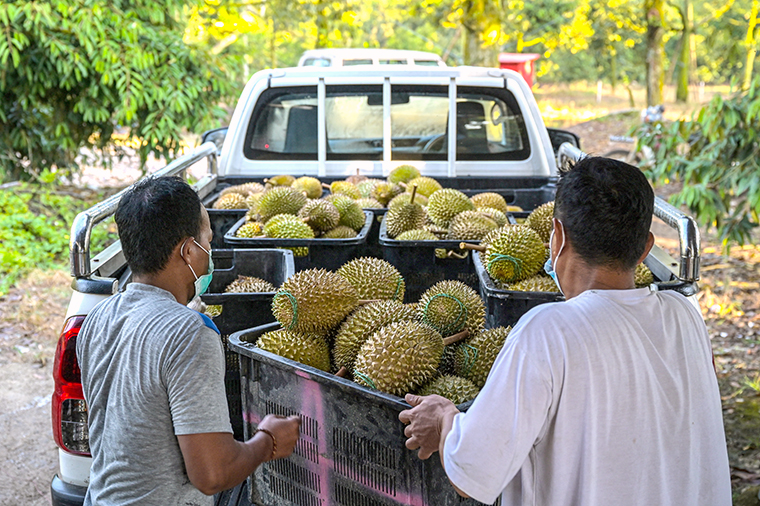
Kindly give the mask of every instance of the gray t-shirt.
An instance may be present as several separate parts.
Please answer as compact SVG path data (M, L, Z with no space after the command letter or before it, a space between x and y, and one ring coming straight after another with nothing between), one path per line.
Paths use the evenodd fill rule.
M126 290L107 299L94 308L86 319L77 341L77 351L85 399L88 406L90 443L93 459L85 505L173 505L192 506L213 504L213 498L205 495L190 483L176 435L231 431L224 385L225 363L220 337L200 314L178 303L170 292L150 285L130 283Z

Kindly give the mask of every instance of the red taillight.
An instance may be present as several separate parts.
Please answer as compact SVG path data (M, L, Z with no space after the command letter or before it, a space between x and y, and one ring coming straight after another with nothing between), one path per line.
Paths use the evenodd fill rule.
M87 422L87 409L84 399L81 382L81 377L76 355L76 341L85 317L81 316L73 316L66 321L56 349L53 373L55 388L52 400L52 418L54 438L59 447L68 452L80 455L90 455L88 427Z

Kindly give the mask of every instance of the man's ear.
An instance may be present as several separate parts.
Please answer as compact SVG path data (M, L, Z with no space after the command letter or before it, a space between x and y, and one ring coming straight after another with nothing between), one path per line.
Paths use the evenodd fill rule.
M655 241L655 237L651 231L648 234L648 236L644 252L640 258L638 262L639 263L643 262L651 250L654 245Z

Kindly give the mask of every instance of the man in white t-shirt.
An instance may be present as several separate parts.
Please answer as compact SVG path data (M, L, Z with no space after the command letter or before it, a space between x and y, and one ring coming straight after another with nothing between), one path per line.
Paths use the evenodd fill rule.
M655 195L641 171L624 163L602 158L585 158L561 178L557 186L550 259L546 270L554 275L567 301L538 306L523 316L511 332L490 373L487 382L467 412L461 414L453 404L440 396L406 396L413 408L399 414L406 425L407 446L425 459L437 450L450 481L460 494L490 505L501 495L503 506L731 506L730 477L719 392L713 366L709 338L698 308L677 292L634 287L634 270L651 249L654 239L650 231Z

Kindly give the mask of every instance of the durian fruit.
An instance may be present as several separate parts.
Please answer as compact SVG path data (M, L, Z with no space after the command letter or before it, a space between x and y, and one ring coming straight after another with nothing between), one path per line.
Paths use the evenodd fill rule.
M288 186L277 186L264 193L258 202L258 213L264 222L268 221L271 217L281 214L287 214L296 215L301 208L305 205L308 199L304 194L295 190Z
M204 311L205 312L203 313L212 318L215 318L221 315L223 307L222 305L208 305Z
M213 209L247 209L246 201L244 196L239 193L227 193L216 200L213 205Z
M264 229L265 236L271 238L300 239L311 239L315 237L313 229L296 216L289 214L281 214L273 217L265 224ZM299 257L307 256L309 252L308 247L285 247L293 252L294 256Z
M243 238L249 238L260 237L264 235L263 230L263 224L259 222L255 221L248 221L237 229L235 236Z
M470 336L477 335L485 326L485 306L477 292L460 281L450 280L444 280L435 284L422 294L418 306L418 320L434 328L445 336L450 336L465 330L469 331Z
M396 185L391 184L393 183L384 182L380 182L375 184L371 192L370 196L375 199L383 205L387 205L392 198L400 194L402 191L395 191L394 188L401 189Z
M507 212L508 207L504 197L494 192L485 192L474 195L471 199L476 208L487 207L499 210L503 213Z
M305 221L316 233L327 231L337 227L340 220L340 214L337 208L331 203L324 200L310 200L298 211L298 217Z
M242 183L244 184L230 186L226 188L220 192L220 197L229 193L238 193L246 197L247 197L253 194L260 193L264 191L264 187L262 184L254 182Z
M544 243L534 230L524 225L508 225L497 230L486 236L479 247L462 243L460 247L471 249L478 249L482 250L485 242L485 254L481 256L481 260L492 279L505 283L515 283L535 275L542 269L545 262L545 250Z
M406 192L411 192L412 186L417 186L419 194L429 198L434 193L442 189L442 186L434 179L429 177L421 176L422 177L417 177L407 182Z
M381 259L370 257L361 257L350 261L339 268L336 272L345 279L355 288L360 299L373 300L392 300L403 301L405 290L405 282L398 270L390 263Z
M312 177L304 176L295 180L290 186L297 191L304 193L304 192L309 199L318 199L322 196L323 190L321 183L318 179Z
M398 235L395 239L401 241L411 241L434 240L438 240L438 237L433 233L426 230L418 229L412 229L404 232Z
M415 390L435 375L443 352L444 343L440 333L428 326L415 321L400 321L383 327L374 334L361 346L355 362L354 371L354 380L359 384L387 393L400 396Z
M276 292L276 287L267 281L257 277L239 275L238 278L228 285L225 289L225 293L257 293Z
M381 209L385 207L383 204L372 198L362 198L355 201L362 209Z
M362 198L370 198L373 190L378 183L385 182L379 179L374 179L364 178L366 179L356 184L356 187L360 194Z
M388 177L388 181L395 184L402 183L407 183L413 179L420 177L420 171L416 167L407 164L397 167L390 172Z
M552 220L554 212L554 201L551 201L540 206L533 210L527 217L525 224L537 232L544 243L548 242L549 240L552 229Z
M447 188L437 191L429 197L427 212L434 224L442 228L448 228L453 218L458 214L465 211L473 211L475 207L470 199L463 193L454 189Z
M356 201L348 197L342 196L333 200L333 205L336 207L340 214L339 225L344 225L358 231L362 229L365 223L365 216L363 210Z
M291 175L278 175L268 179L264 179L265 188L269 189L281 186L286 187L290 187L295 180L295 177Z
M449 375L443 375L425 384L419 391L418 394L423 396L432 395L439 395L448 399L455 404L460 404L466 402L475 398L479 392L479 388L469 380L457 376Z
M465 211L458 214L452 219L448 230L447 239L462 240L480 240L490 232L498 227L496 222L480 212L474 211ZM442 192L437 192L435 195Z
M356 199L363 198L357 187L353 184L346 181L335 181L328 186L332 194L341 194L351 198L352 199Z
M258 213L258 205L259 201L266 192L260 192L258 193L253 193L247 196L245 200L245 204L249 210L248 213Z
M340 326L335 336L333 347L333 353L335 368L346 367L349 371L353 371L354 363L359 350L366 340L381 328L392 323L415 319L416 307L410 307L395 300L384 300L386 301L375 302L359 307L346 318Z
M456 351L455 366L456 374L471 381L477 388L482 388L486 381L488 375L511 330L511 327L498 327L483 331L458 346Z
M353 238L357 236L357 232L353 229L344 225L340 225L324 233L320 236L321 238L334 239L344 239Z
M496 209L487 207L477 207L476 211L488 217L497 223L499 227L506 225L508 223L508 219L505 213Z
M634 281L637 288L645 287L651 285L655 281L652 271L643 263L641 263L636 266L636 269L634 275Z
M409 204L411 197L411 193L402 193L395 197L389 202L387 206L389 210L394 208L402 204ZM428 198L418 193L417 192L414 202L422 206L427 206L428 202Z
M506 290L514 291L537 292L554 292L558 294L559 290L553 279L539 274L518 282L505 285L497 282L497 286Z
M329 373L330 367L330 357L328 344L321 335L281 329L276 331L268 332L260 336L256 344L258 348L321 370Z
M368 177L360 174L360 169L358 168L356 169L356 173L357 174L346 177L346 181L352 184L357 185L359 183L368 179Z
M415 200L416 196L416 187L411 195L410 202L400 204L389 210L383 218L386 223L386 229L389 237L394 238L406 231L423 228L427 214L421 205L417 204Z
M357 306L359 299L354 287L338 274L324 269L308 269L295 273L282 285L273 298L272 310L275 317L285 329L323 334L336 326Z
M523 212L523 208L519 206L513 205L508 205L507 208L507 212Z

